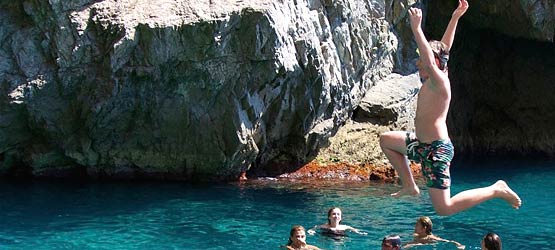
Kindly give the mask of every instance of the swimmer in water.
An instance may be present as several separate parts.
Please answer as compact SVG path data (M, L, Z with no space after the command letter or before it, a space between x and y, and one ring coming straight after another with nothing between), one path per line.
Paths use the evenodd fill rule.
M486 234L482 240L481 243L481 249L484 250L502 250L502 245L501 238L496 234L491 232L487 234Z
M402 250L402 242L400 236L396 234L392 234L384 237L382 241L381 248L383 250L391 250L389 249L398 250Z
M286 249L291 250L319 250L321 249L317 247L306 243L306 237L305 228L299 225L296 225L291 228L289 240L286 246L284 246Z
M340 223L342 219L342 212L340 208L335 207L328 210L328 224L317 225L307 231L310 235L314 235L318 229L322 234L333 236L342 236L346 235L346 232L349 231L362 235L367 235L367 233L360 230L347 225L341 225Z
M426 216L421 216L423 217L418 218L416 224L415 223L414 237L413 241L407 243L404 247L408 248L419 245L432 244L439 242L447 242L455 244L458 249L465 249L465 246L456 241L444 239L432 233L433 224L430 218Z

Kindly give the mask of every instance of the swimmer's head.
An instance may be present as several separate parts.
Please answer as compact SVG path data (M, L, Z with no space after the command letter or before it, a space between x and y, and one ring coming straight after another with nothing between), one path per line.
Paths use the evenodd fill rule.
M382 241L382 250L391 249L401 249L401 245L402 245L401 239L399 235L393 234L394 235L389 235L384 237Z
M500 250L502 249L502 245L500 237L497 234L493 233L489 233L485 235L481 243L482 250Z
M331 225L331 218L336 218L338 225L341 222L342 218L342 213L340 208L336 207L335 207L328 210L328 224Z
M287 245L291 245L296 242L300 242L305 243L306 241L306 235L305 228L302 226L298 225L294 225L291 229L290 232L290 236Z
M422 216L417 219L417 226L420 225L424 230L426 234L427 235L431 235L432 233L433 224L430 218L426 216Z

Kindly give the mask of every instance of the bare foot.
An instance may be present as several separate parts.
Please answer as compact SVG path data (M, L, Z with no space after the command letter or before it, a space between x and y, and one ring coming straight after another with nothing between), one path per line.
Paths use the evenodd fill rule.
M498 180L494 185L497 191L499 196L498 197L502 198L508 202L513 208L517 209L521 206L522 202L519 196L511 189L509 187L506 182L502 180Z
M416 196L420 194L419 188L416 185L412 187L404 187L399 191L390 195L393 197L400 197L405 195L409 195Z

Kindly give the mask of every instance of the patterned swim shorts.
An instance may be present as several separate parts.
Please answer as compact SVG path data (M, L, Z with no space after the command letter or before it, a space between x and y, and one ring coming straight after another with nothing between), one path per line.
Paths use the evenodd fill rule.
M450 163L454 155L454 147L450 140L437 140L430 143L421 143L416 137L414 133L407 133L406 139L407 155L408 159L416 163L421 164L422 173L426 179L426 183L427 187L442 189L446 189L450 187L450 173L449 171Z

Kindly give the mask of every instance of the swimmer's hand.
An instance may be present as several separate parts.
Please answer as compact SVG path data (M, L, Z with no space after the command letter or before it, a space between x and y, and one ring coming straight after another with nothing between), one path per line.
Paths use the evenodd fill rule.
M360 235L368 235L368 233L366 232L361 231L357 229L351 227L351 231L352 231Z
M307 230L307 233L311 235L313 235L317 232L314 231L316 230L311 229Z
M461 249L461 250L465 249L465 245L463 245L458 242L451 240L452 241L447 241L453 243L456 245L457 249Z
M356 228L350 226L346 226L346 230L347 230L351 231L360 235L366 235L369 233L365 232L364 232Z

